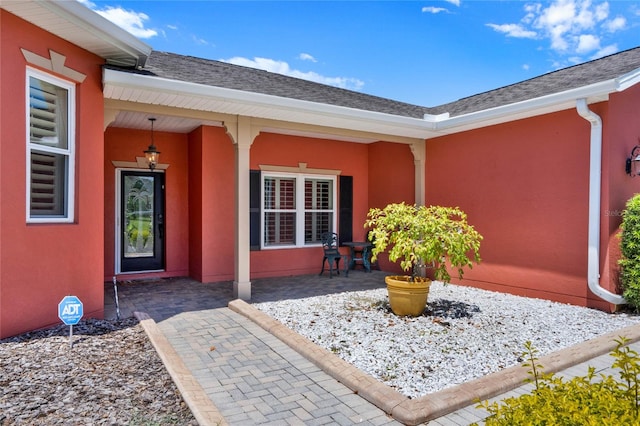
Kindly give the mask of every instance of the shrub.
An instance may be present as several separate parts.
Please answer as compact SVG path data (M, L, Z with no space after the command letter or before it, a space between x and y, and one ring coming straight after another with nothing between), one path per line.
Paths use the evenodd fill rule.
M445 261L457 272L459 278L463 278L464 268L480 262L479 248L483 238L467 220L467 214L457 207L410 205L404 203L391 203L382 209L374 208L369 210L364 226L371 229L369 235L373 244L372 253L372 260L376 260L379 254L388 250L389 260L393 262L400 260L400 265L403 270L411 273L411 281L415 280L417 273L416 267L421 264L434 264L434 278L447 283L451 278Z
M621 275L620 275L624 298L636 311L640 310L640 194L637 194L626 203L626 208L623 213L621 240L621 249L622 257L619 261L621 268Z
M491 415L484 421L487 426L543 425L640 425L639 409L640 357L637 352L624 345L629 341L621 337L616 348L611 354L615 359L612 366L620 370L619 379L603 374L596 376L594 367L590 367L586 376L577 377L565 382L563 378L541 372L542 366L537 363L537 351L532 346L531 342L526 342L524 356L528 361L524 366L530 368L530 377L527 381L535 384L535 388L530 394L504 399L501 404L484 401L476 407L486 409Z

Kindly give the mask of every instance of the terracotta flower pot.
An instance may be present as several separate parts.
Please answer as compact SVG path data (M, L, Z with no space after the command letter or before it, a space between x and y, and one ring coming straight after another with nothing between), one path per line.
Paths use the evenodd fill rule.
M410 276L386 276L385 280L387 287L391 309L397 316L418 316L422 314L426 306L431 280L426 278L416 277L414 282L409 282Z

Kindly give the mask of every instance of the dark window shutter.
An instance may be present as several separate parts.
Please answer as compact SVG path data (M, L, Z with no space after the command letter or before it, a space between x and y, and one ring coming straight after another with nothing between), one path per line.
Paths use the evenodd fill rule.
M260 170L250 170L250 250L260 250L260 217L261 195L261 174Z
M339 197L339 229L338 233L341 246L343 242L353 241L353 176L340 176L339 179L340 190Z

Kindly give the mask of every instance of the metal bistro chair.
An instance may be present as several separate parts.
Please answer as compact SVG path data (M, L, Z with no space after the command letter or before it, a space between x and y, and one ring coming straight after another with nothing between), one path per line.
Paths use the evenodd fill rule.
M330 275L330 279L333 276L334 266L337 274L340 274L340 261L342 260L344 267L345 276L348 277L348 268L349 264L347 255L341 254L338 248L338 236L336 233L328 232L322 234L321 238L324 254L321 271L319 275L322 275L325 269L325 263L328 263Z

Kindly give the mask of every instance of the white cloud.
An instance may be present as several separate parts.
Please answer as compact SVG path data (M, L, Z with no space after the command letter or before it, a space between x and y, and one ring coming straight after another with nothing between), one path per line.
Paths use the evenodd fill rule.
M144 13L130 10L126 10L120 7L114 7L108 6L103 9L98 9L96 4L88 0L78 0L78 1L110 21L137 37L143 39L151 38L158 35L158 31L154 29L145 28L145 21L149 21L149 16Z
M612 33L628 28L628 23L626 18L622 16L611 17L610 4L605 0L552 0L548 2L539 0L523 6L524 15L519 22L500 24L488 23L488 27L509 37L548 40L550 49L555 53L565 58L560 62L578 63L584 60L580 57L587 54L593 58L615 53L618 49L616 44L611 44L602 48Z
M617 16L617 17L611 20L609 20L603 23L603 28L609 32L614 33L612 32L616 32L625 28L627 23L626 18L625 18L621 16Z
M594 41L588 37L598 23L607 19L609 15L609 6L607 2L600 3L594 6L591 0L555 0L551 5L540 10L539 15L532 26L547 35L551 41L551 48L561 53L576 52L584 52L588 45ZM585 34L585 30L590 32Z
M342 77L326 77L314 72L307 72L291 69L287 62L275 60L267 58L258 58L251 59L240 57L234 57L229 59L221 59L221 61L243 66L254 68L298 78L341 88L352 90L360 90L364 87L364 82L356 78Z
M601 21L606 19L609 15L609 4L606 2L601 4L596 7L596 20Z
M209 42L206 40L198 37L194 35L191 36L191 37L195 44L200 45L209 45Z
M532 23L540 12L542 5L540 4L527 4L524 6L525 16L521 19L522 24L528 25Z
M423 7L422 10L422 12L436 14L444 12L448 13L449 12L448 9L439 7Z
M316 58L311 55L307 53L301 53L298 58L301 60L306 61L310 61L315 63L317 62Z
M530 65L528 64L523 64L522 67L523 70L528 71L530 69Z
M447 1L449 3L454 4L456 6L460 6L460 0L444 0Z
M578 36L578 44L576 50L577 53L582 54L590 52L596 50L600 48L600 39L592 34L586 34Z
M489 23L487 26L494 29L495 31L500 32L505 34L509 37L520 38L535 38L537 35L535 31L528 30L518 24L501 24L501 25Z
M611 44L613 45L606 46L602 48L595 53L590 59L596 59L613 54L618 52L618 48L617 44Z

